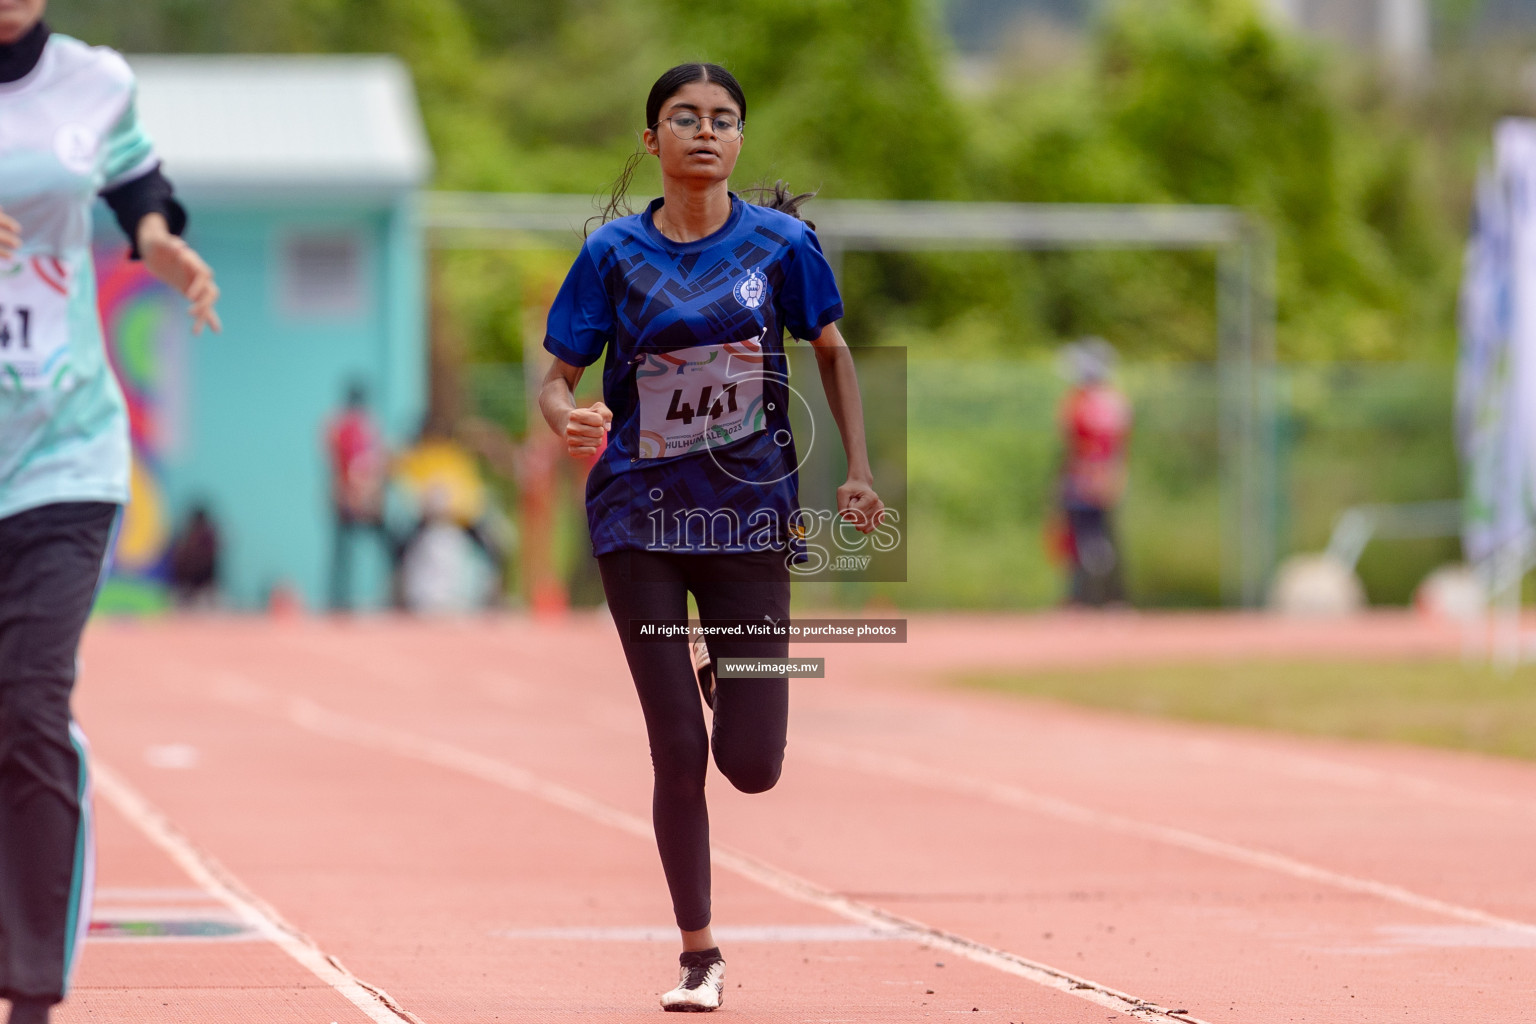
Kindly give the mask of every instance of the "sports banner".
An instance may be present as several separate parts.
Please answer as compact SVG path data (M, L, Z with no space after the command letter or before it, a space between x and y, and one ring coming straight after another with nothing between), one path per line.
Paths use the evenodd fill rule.
M1496 130L1495 167L1479 181L1460 304L1461 343L1458 361L1457 430L1466 486L1463 537L1466 558L1480 564L1525 536L1536 518L1536 120L1506 119Z
M131 499L126 507L113 557L113 571L96 605L104 611L135 613L158 611L167 604L166 562L172 527L166 493L165 467L180 438L183 404L187 396L186 368L188 324L183 301L170 288L153 278L140 262L128 260L124 245L116 244L95 250L98 302L108 358L124 394L128 412L132 450Z

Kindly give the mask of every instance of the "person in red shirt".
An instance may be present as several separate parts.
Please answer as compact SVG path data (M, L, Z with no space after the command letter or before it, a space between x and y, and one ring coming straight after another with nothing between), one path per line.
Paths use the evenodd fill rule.
M331 572L330 606L335 611L346 611L351 609L351 558L354 536L360 533L371 533L378 536L393 560L394 549L383 520L383 502L388 456L380 434L367 408L366 388L355 381L349 388L344 409L327 424L325 438L331 469L331 499L334 527Z
M1113 525L1113 515L1126 486L1126 449L1132 422L1131 403L1109 380L1116 358L1115 350L1101 338L1088 338L1069 346L1065 355L1074 384L1062 403L1059 421L1063 439L1063 457L1058 496L1066 530L1066 547L1071 573L1069 603L1080 605L1101 606L1125 601L1122 561Z

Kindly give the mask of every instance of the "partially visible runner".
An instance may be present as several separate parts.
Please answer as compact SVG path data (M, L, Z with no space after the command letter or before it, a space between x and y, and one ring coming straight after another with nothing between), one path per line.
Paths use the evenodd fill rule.
M107 361L97 309L91 250L92 206L98 194L106 199L148 270L190 300L193 329L221 327L213 306L219 293L208 266L178 236L187 219L135 114L133 75L119 54L50 32L41 20L46 0L0 0L0 996L11 1002L9 1024L42 1024L67 991L89 923L93 861L86 748L70 709L79 640L96 592L119 513L129 495L129 435L125 403Z
M791 564L805 556L783 331L810 342L847 457L849 474L837 493L839 515L867 534L878 524L884 508L873 488L853 359L834 322L844 314L837 286L812 229L794 213L803 197L775 188L768 208L744 202L727 185L742 147L746 100L735 78L714 63L672 67L655 83L646 102L645 150L659 159L664 193L643 212L605 223L590 235L552 306L544 345L556 358L539 394L542 413L576 458L600 455L587 480L588 521L606 595L642 706L654 768L653 823L683 948L679 985L661 997L667 1010L708 1011L721 1005L725 964L711 932L711 877L705 781L711 746L687 638L643 641L630 628L638 620L686 622L691 592L702 620L726 623L788 622ZM714 763L736 789L765 792L780 778L789 709L786 677L717 678L711 699ZM708 638L709 657L785 658L788 640L719 636ZM572 395L585 367L603 358L603 400L577 409ZM621 176L607 214L617 212L639 154Z

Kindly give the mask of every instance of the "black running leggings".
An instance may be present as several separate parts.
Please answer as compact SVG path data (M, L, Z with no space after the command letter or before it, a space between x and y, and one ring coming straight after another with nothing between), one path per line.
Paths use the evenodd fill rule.
M45 505L0 519L0 999L58 1002L65 995L90 913L92 858L87 777L82 736L73 722L70 704L80 637L93 603L118 506L90 501Z
M683 554L668 552L622 551L598 556L603 584L633 678L646 724L654 770L653 823L679 929L693 932L709 925L711 880L705 780L712 739L705 725L702 700L685 638L651 641L632 638L630 620L687 620L687 593L693 593L702 620L779 621L788 620L790 584L783 551L748 554ZM713 708L712 749L718 770L739 790L755 794L772 788L780 776L786 741L789 687L785 677L717 679ZM787 657L787 639L709 638L710 657Z

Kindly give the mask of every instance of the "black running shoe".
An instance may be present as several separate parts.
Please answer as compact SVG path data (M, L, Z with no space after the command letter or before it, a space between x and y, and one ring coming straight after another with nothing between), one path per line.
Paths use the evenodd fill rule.
M680 955L680 978L678 986L660 997L663 1010L679 1012L711 1012L722 1004L725 963L717 947L706 951L685 952Z

